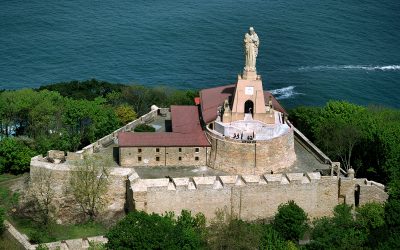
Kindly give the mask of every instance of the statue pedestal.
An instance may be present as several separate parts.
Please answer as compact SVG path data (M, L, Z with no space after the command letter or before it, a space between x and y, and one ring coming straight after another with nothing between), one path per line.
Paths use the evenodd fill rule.
M242 75L242 79L247 80L256 80L260 79L260 76L258 76L256 71L248 71L244 70Z

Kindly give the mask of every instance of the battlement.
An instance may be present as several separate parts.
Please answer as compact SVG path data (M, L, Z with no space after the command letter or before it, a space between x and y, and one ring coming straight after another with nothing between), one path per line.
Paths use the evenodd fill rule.
M217 189L230 188L234 186L272 185L283 185L306 184L315 183L321 180L322 178L337 179L337 177L322 177L319 172L311 172L307 173L297 173L275 174L253 175L240 175L218 176L193 177L173 178L142 179L137 176L137 174L130 178L132 191L137 192L160 190L185 190L208 189Z

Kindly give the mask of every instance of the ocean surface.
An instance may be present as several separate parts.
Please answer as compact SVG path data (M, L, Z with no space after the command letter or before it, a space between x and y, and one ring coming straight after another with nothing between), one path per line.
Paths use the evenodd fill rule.
M400 108L400 0L302 0L199 0L195 1L173 0L120 0L100 1L0 0L0 89L15 89L38 86L56 82L94 78L111 82L134 83L150 86L162 85L185 89L192 88L198 89L237 82L237 75L244 67L243 36L250 26L254 27L260 39L260 49L256 68L263 78L264 88L270 90L288 108L300 105L322 105L330 99L346 100L361 104L376 104Z

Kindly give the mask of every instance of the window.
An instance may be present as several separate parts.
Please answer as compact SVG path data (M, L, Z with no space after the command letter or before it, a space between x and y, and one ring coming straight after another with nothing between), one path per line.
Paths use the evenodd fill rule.
M182 159L182 157L181 157L178 158L180 162Z
M199 157L196 156L195 159L197 162L199 159Z
M156 148L156 152L160 152L160 148Z
M160 161L160 157L156 157L156 161Z
M142 151L142 149L140 148L138 148L138 153L141 153Z
M196 153L199 152L199 148L195 148L195 151Z
M182 148L179 148L179 152L182 152Z
M142 161L142 157L139 156L138 159L139 162Z

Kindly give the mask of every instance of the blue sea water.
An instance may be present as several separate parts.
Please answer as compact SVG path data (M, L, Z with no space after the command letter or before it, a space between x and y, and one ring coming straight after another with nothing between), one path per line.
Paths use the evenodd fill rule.
M90 0L85 1L15 0L0 0L0 88L13 89L38 86L55 82L95 78L112 82L135 83L152 86L163 85L178 88L205 88L235 82L244 65L242 39L249 26L253 25L260 38L261 42L257 65L258 73L262 75L265 88L272 91L287 107L302 105L322 105L330 99L348 100L360 104L378 104L400 108L400 0L305 0L301 1L291 0L129 0L108 1Z

